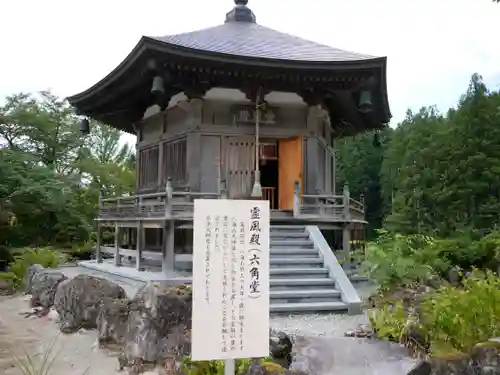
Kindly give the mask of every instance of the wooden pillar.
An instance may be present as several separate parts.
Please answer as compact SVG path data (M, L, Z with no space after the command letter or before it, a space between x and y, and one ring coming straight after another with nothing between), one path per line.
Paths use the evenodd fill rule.
M165 191L165 220L163 226L162 251L162 272L166 275L174 271L175 267L175 255L174 240L175 230L174 221L172 218L172 211L173 189L170 176L166 182Z
M136 130L137 137L137 141L135 146L136 152L136 192L139 192L141 188L141 184L143 183L142 178L143 173L141 169L141 164L142 154L139 149L139 129L137 132Z
M319 152L319 147L317 138L314 136L312 136L307 139L306 148L307 157L306 158L306 180L307 194L313 194L319 188L318 183L319 178L318 173L319 158L318 160Z
M319 147L317 136L318 136L318 130L319 120L322 110L321 106L313 102L310 102L308 109L307 118L307 125L308 137L306 143L306 164L305 168L306 174L306 183L305 183L307 190L306 194L313 194L319 188L318 183Z
M101 245L102 228L100 222L98 222L97 225L96 244L96 259L97 263L102 263L102 257L100 249Z
M160 142L158 145L158 172L157 185L160 189L161 187L165 181L164 170L165 172L165 167L164 163L165 159L164 152L165 146L164 148L165 142Z
M100 221L97 221L97 225L96 244L96 262L98 263L102 263L102 257L100 249L101 245L102 230L101 223ZM98 203L99 209L100 211L104 204L103 200L104 198L104 194L102 190L101 189L99 192L99 201ZM99 212L99 216L100 214L102 212Z
M335 195L336 195L336 189L337 191L336 182L337 173L336 169L337 167L336 158L336 142L333 138L332 143L332 152L333 156L332 163L332 194Z
M351 219L350 204L350 193L349 188L347 184L345 184L343 190L343 204L344 216L344 220L348 221Z
M141 271L145 270L142 264L142 263L144 243L145 243L144 238L145 233L144 232L144 228L143 223L140 219L137 223L136 247L136 270Z
M299 181L295 181L294 184L294 192L293 211L293 217L295 217L295 218L300 216L300 185Z
M186 160L186 171L187 175L186 177L188 184L192 191L199 192L201 191L201 146L202 138L200 132L193 130L187 134L186 153L187 151Z
M120 235L121 233L120 228L118 222L115 222L115 244L114 242L115 250L114 258L115 262L115 266L119 267L120 265L121 267L120 245Z
M350 257L350 250L351 232L351 228L349 224L348 224L343 227L342 239L343 255L343 262L342 264L345 271L350 270L351 266Z
M175 269L175 250L174 245L175 226L173 220L169 220L164 222L163 231L162 256L162 272L167 276L171 276L171 274Z

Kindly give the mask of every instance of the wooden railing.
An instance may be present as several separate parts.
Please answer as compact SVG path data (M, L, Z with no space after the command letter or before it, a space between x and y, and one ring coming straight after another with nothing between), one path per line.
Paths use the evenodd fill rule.
M300 187L297 180L294 186L294 204L293 213L294 217L318 217L322 218L327 217L332 217L347 221L354 220L364 220L365 210L362 196L359 201L350 197L350 193L347 186L344 187L342 195L338 195L324 194L318 190L315 195L305 194L300 194Z
M183 191L173 191L171 181L168 180L165 191L156 193L144 194L115 198L105 198L101 195L99 202L99 218L105 220L143 218L162 218L182 220L189 220L193 219L194 199L220 199L228 196L225 182L221 181L221 190L217 193L191 192L188 187ZM364 220L364 206L362 198L358 201L350 197L349 189L345 187L342 195L331 195L318 192L313 195L301 194L297 181L294 187L294 197L293 218L313 218L341 220ZM263 199L270 201L270 206L274 207L275 192L273 188L263 187Z
M275 187L262 187L262 194L263 192L262 200L268 200L271 208L272 210L275 206L274 207L275 199Z
M169 178L164 192L145 194L115 198L105 198L101 195L99 202L99 217L108 219L133 218L166 218L189 219L193 218L194 203L194 199L218 199L226 194L225 182L219 193L207 193L193 192L188 189L184 191L173 191L170 178Z

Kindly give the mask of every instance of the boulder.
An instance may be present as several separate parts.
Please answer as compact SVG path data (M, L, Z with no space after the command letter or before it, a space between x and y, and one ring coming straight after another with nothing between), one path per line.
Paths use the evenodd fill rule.
M288 335L283 332L279 332L270 330L269 342L270 346L270 354L275 362L279 364L284 368L289 368L292 362L292 353L293 345L291 340Z
M31 303L33 307L41 306L46 308L50 307L54 304L54 300L58 284L67 279L67 278L62 272L52 269L42 269L32 275L32 284L30 288L32 296Z
M109 299L102 302L97 319L98 339L100 345L113 344L123 344L127 330L127 324L129 313L130 301L127 299Z
M130 311L128 317L123 356L125 363L131 365L139 360L143 362L157 362L170 357L178 358L190 354L190 341L192 298L192 292L190 286L182 285L169 285L162 283L149 283L139 290L130 305Z
M500 375L500 340L492 339L487 342L476 345L469 353L453 353L448 356L433 357L421 362L407 374L409 375L448 375L452 374L469 375Z
M23 284L25 288L25 290L27 294L31 294L33 285L34 277L37 273L45 269L44 268L43 266L39 264L30 265L23 280Z
M72 279L63 281L59 284L55 296L54 306L60 318L61 326L60 328L63 333L69 333L74 332L82 328L90 329L97 328L97 319L99 312L102 303L109 299L126 299L126 294L122 287L110 281L101 278L84 275L79 275Z
M432 370L431 364L427 361L424 360L419 363L412 369L406 374L408 375L430 375Z

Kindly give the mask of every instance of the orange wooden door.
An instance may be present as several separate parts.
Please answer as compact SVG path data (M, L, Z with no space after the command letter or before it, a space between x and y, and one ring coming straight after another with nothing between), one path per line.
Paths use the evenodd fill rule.
M294 185L295 181L299 181L300 190L302 193L302 181L303 159L303 141L302 137L294 137L292 138L283 139L278 141L279 149L278 157L279 173L278 194L280 210L293 210L294 192Z

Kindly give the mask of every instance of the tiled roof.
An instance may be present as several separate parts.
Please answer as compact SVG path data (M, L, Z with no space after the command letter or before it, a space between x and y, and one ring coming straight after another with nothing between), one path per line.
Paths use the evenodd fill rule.
M346 51L310 41L284 33L250 22L228 22L222 25L201 30L174 35L158 37L153 37L155 40L196 50L246 57L309 62L333 62L354 61L371 59L376 57Z

